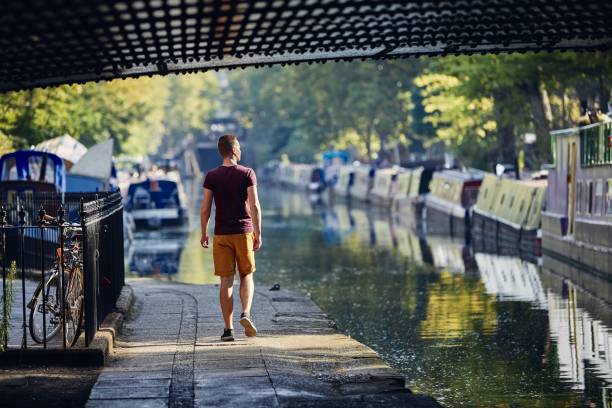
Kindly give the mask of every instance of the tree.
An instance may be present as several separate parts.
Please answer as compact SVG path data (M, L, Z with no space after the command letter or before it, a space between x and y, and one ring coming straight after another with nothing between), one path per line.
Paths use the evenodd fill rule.
M294 159L298 156L305 160L311 159L322 149L351 146L369 160L374 158L380 146L390 145L398 141L407 142L406 134L410 128L412 103L410 88L414 86L410 80L399 80L405 75L405 71L399 70L394 63L379 63L370 61L359 63L334 63L318 65L306 65L257 71L249 70L230 74L230 87L232 91L227 101L255 137L269 141L270 148L261 148L263 156L277 156L282 152L288 152Z

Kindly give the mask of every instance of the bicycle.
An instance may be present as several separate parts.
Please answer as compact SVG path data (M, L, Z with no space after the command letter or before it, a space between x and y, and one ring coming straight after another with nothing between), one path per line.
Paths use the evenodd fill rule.
M62 320L65 316L66 337L66 347L73 347L81 332L83 317L84 283L82 255L80 243L82 237L80 225L76 224L64 224L64 244L63 253L65 259L61 260L61 250L57 248L57 256L50 274L46 279L44 287L45 292L43 297L43 286L40 282L27 306L30 310L29 319L29 329L32 339L37 343L44 343L46 333L46 342L52 339L59 333L62 326ZM60 276L60 261L63 268L63 288Z

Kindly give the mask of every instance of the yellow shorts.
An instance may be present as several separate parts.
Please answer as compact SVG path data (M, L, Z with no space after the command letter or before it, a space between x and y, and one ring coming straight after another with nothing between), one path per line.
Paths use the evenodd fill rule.
M213 243L213 255L215 271L215 275L220 276L234 276L236 269L236 265L240 274L247 274L252 273L256 270L255 265L255 257L253 249L254 237L253 231L248 233L224 235L215 235Z

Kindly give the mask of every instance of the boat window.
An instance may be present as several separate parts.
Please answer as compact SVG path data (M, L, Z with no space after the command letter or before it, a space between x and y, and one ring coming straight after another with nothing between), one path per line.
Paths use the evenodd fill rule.
M28 170L26 176L28 180L40 181L39 180L41 174L41 170L43 158L42 156L29 156L28 159Z
M608 179L606 183L607 185L607 192L606 199L607 203L606 206L607 210L606 214L609 216L612 216L612 179Z
M2 181L13 180L17 180L18 175L17 170L17 162L15 157L10 157L5 160L3 165L2 172Z
M500 199L500 206L503 205L505 197L505 193L504 195L503 193Z
M598 215L602 214L604 212L603 209L603 182L602 180L599 180L595 181L595 195L594 212Z
M53 184L55 183L55 168L54 164L52 160L48 159L46 164L46 168L44 180L45 182Z
M522 200L519 208L519 213L522 213L524 209L524 206L525 202L526 201Z
M509 208L512 208L514 201L514 196L512 196L509 204Z
M487 198L488 190L489 189L485 188L483 194L483 198L485 199Z
M575 212L577 213L581 213L582 209L582 204L583 200L582 193L582 182L577 180L576 185L576 192L577 190L576 197L576 205Z
M588 197L587 196L588 203L587 210L587 214L592 214L593 212L593 192L594 194L593 187L593 181L588 181L588 193L587 191Z

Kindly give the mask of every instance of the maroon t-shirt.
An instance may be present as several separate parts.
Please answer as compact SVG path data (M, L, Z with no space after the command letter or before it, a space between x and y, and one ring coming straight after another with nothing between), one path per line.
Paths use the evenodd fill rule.
M254 170L240 165L234 166L220 166L208 172L205 178L204 187L212 191L216 208L215 223L215 227L214 231L215 235L223 235L247 233L253 231L253 225L250 210L247 204L247 188L257 184L256 177Z

